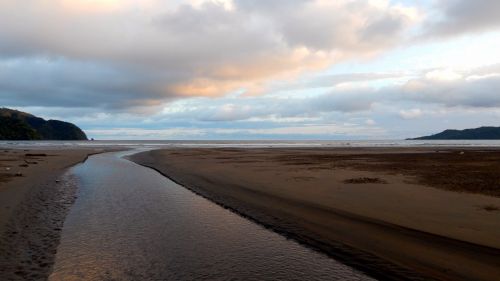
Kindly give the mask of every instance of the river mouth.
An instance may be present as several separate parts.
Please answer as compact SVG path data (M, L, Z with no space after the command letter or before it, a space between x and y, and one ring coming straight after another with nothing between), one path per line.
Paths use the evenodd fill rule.
M153 170L141 166L123 158L138 151L129 151L100 154L92 156L84 163L73 168L70 172L80 183L77 199L65 221L52 273L48 280L373 280L363 274L326 256L285 238L229 211L185 189Z

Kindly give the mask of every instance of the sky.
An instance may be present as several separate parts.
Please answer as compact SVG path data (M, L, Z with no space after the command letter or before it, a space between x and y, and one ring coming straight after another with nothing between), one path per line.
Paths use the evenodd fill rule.
M0 0L0 106L18 109L49 119L60 119L78 124L93 139L198 139L319 139L323 140L400 139L436 133L445 129L458 129L500 125L500 1L494 0L337 0L168 0Z

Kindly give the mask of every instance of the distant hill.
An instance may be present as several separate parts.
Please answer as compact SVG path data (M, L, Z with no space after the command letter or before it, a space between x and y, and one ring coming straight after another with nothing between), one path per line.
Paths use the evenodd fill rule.
M86 134L78 127L72 123L56 120L44 120L43 118L37 117L31 114L6 108L0 108L0 140L87 140Z
M495 140L500 139L500 127L482 127L478 128L461 130L446 130L440 133L428 136L410 139L408 140Z

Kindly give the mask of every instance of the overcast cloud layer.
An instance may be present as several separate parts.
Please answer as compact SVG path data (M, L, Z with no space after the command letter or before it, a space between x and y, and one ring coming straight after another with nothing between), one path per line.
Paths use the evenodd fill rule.
M316 138L356 137L371 138L399 137L403 134L425 133L449 126L491 125L500 107L500 56L493 55L500 46L498 38L500 5L495 0L405 1L374 0L370 1L284 0L265 1L227 0L160 1L118 0L0 0L0 104L34 112L48 118L62 118L75 121L96 137L119 138L205 138L279 137L296 136ZM455 120L437 127L428 121L437 116L442 120ZM406 130L405 121L416 129L412 132Z

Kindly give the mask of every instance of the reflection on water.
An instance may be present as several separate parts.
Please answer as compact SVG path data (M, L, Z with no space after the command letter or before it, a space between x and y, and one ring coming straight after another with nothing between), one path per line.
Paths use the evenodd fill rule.
M73 168L71 172L78 177L81 184L76 202L66 220L53 272L49 280L372 280L361 273L261 227L190 192L152 170L143 167L121 158L127 152L96 155L83 164Z

